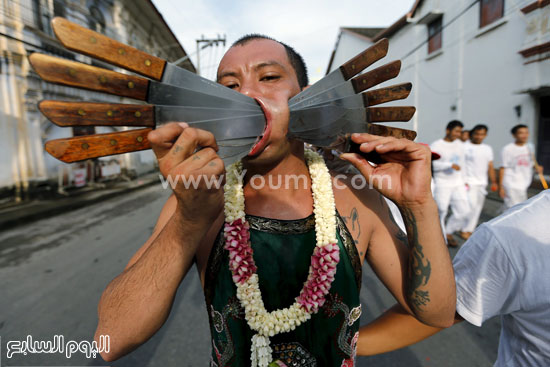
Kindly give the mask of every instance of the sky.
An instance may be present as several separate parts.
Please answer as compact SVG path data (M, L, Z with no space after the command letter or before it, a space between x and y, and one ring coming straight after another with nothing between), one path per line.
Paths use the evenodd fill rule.
M337 39L340 27L388 27L412 8L414 0L289 0L268 1L256 0L152 0L193 61L196 66L196 40L201 38L212 39L225 36L227 40L226 47L245 34L258 33L267 35L290 45L303 56L309 69L310 82L314 82L324 76ZM214 79L216 68L225 50L222 45L206 48L200 52L200 71L202 76Z

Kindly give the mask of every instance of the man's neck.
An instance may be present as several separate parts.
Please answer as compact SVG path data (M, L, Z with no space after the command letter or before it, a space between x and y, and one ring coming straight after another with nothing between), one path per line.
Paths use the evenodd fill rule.
M515 145L520 146L520 147L525 145L527 143L523 142L515 141Z
M448 142L452 142L455 141L450 138L451 137L446 136L443 138L444 141Z
M311 179L305 161L303 144L294 144L289 152L280 161L268 166L257 166L249 162L244 164L243 168L247 170L244 180L245 184L244 191L246 212L250 214L281 219L293 219L302 218L312 213Z

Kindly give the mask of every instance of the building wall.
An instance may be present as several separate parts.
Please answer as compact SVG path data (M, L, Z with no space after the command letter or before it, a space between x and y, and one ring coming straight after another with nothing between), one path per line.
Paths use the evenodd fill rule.
M534 1L530 0L505 1L504 17L480 30L479 26L479 2L464 13L459 15L472 2L468 0L444 1L426 0L408 20L408 24L390 37L390 49L387 57L375 66L397 59L403 60L402 70L399 77L383 84L385 86L409 81L413 83L413 91L407 100L392 103L398 105L411 104L417 106L417 113L410 123L391 124L398 127L413 128L418 131L418 141L430 143L444 135L445 126L451 119L461 119L468 129L479 123L488 124L490 131L486 141L495 151L496 165L500 164L499 153L502 147L511 141L510 129L519 122L530 126L533 143L537 144L538 112L537 98L532 94L521 92L527 90L536 90L550 85L550 59L523 65L527 60L518 52L530 45L541 44L541 38L549 36L550 5L526 15L519 10ZM430 13L443 12L443 30L442 49L428 56L428 45L422 43L428 40L428 28L426 24L416 23ZM516 114L516 106L521 106L521 117ZM454 22L445 27L455 17ZM348 58L354 55L349 53Z
M57 181L59 170L70 176L70 169L80 164L68 165L56 160L44 151L43 146L45 141L57 138L71 137L73 133L71 128L59 128L47 120L37 109L37 103L43 99L74 101L99 101L117 103L137 103L132 100L50 84L43 81L34 73L27 60L29 54L36 51L112 69L118 71L122 70L81 55L76 55L64 49L55 38L49 23L54 16L62 16L74 22L103 33L112 38L173 62L185 56L185 52L149 0L10 0L0 2L0 32L6 36L0 35L0 189L14 187L19 196L30 186L51 180ZM153 169L154 156L150 151L115 156L106 160L116 159L124 169L137 173ZM112 132L113 128L97 127L95 133ZM183 65L194 72L193 66L189 62Z

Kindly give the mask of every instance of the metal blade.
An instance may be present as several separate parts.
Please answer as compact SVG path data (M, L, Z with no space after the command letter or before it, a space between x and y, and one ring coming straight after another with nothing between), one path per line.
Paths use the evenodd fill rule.
M175 122L181 121L188 122L231 118L247 116L263 116L263 112L258 113L254 113L254 111L246 110L204 107L188 106L179 106L157 105L155 108L156 124L174 121Z
M316 95L345 82L355 75L356 75L375 62L386 56L389 43L387 39L382 39L341 66L327 75L323 78L289 100L289 106L293 107L304 100Z
M167 84L151 81L150 80L147 101L149 103L159 105L189 105L197 107L222 108L225 109L248 110L258 114L264 114L258 104L254 106L249 104L214 96L208 94L185 88L177 87Z
M211 132L217 140L244 138L255 138L263 134L265 123L265 119L263 115L261 116L257 116L239 117L223 119L209 120L194 122L188 122L191 127L202 129Z
M386 81L398 76L401 68L401 62L398 60L372 70L364 74L358 76L352 79L328 89L292 105L290 109L294 110L309 106L321 104L321 103L337 99L341 99L361 92Z
M202 77L187 70L170 63L166 63L162 79L162 82L176 86L183 87L214 96L253 106L257 106L256 101L252 98L212 81Z

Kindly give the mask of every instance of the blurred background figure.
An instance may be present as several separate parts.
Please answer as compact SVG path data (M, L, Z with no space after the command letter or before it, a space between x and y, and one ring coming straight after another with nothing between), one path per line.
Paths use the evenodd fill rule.
M513 127L511 131L515 141L505 146L502 150L501 155L502 165L499 172L499 195L504 201L504 207L508 208L527 200L527 189L532 183L534 162L533 149L528 142L529 136L529 128L525 125L520 124ZM538 173L542 174L543 170L543 166L537 166Z
M470 139L464 145L465 160L464 175L471 211L466 222L459 235L464 239L468 239L476 227L480 216L487 193L486 189L488 182L488 178L490 178L492 192L498 189L493 163L493 149L488 145L482 143L487 136L488 126L481 124L477 124L470 132Z
M462 130L462 132L460 138L461 141L464 142L464 143L469 141L471 136L471 132L468 130Z
M459 246L452 234L463 229L468 215L470 211L470 207L462 172L462 167L464 167L464 145L460 139L462 133L463 123L457 120L453 120L447 124L445 137L434 142L430 146L431 150L436 152L440 155L440 159L433 161L433 173L435 186L434 193L434 197L437 203L442 227L446 233L447 244L454 247ZM445 226L445 221L448 211L450 205L452 212L451 216Z

